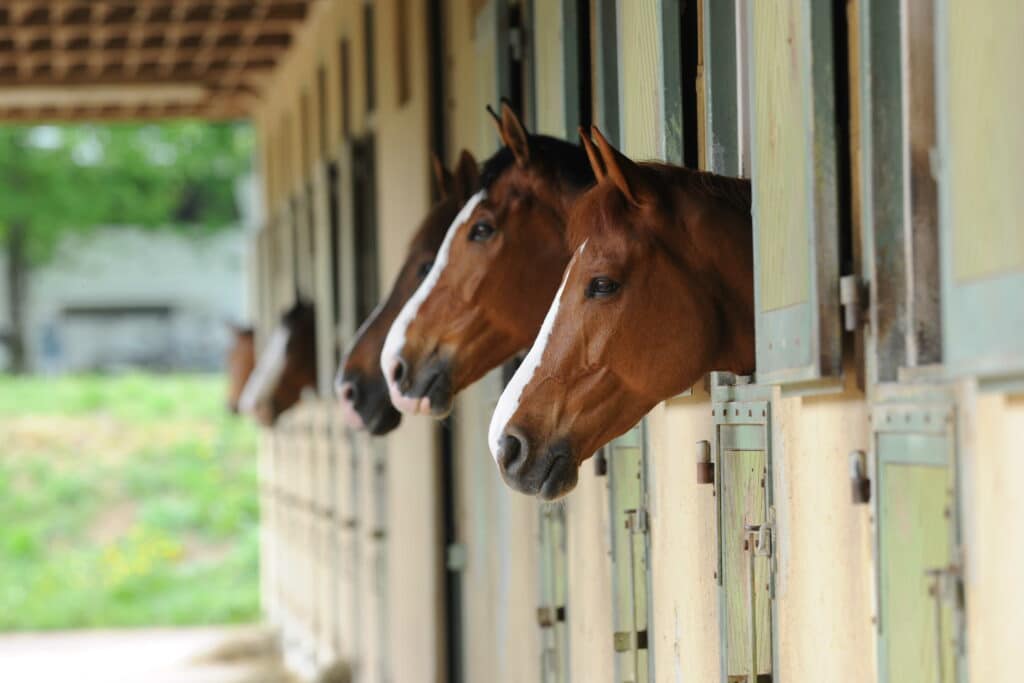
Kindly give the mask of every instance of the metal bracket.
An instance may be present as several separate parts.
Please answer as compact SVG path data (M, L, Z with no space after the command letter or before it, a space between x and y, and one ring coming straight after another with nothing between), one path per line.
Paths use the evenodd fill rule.
M865 504L871 501L871 481L867 473L867 458L866 453L862 450L854 450L849 453L849 460L851 491L851 499L853 504Z
M648 514L646 508L638 508L636 509L629 509L625 510L626 519L624 525L626 529L634 533L646 533L648 530Z

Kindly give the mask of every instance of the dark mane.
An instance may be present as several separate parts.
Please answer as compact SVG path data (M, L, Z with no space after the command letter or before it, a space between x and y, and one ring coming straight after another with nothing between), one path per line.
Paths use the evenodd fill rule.
M548 136L530 134L529 139L530 153L552 163L562 178L574 189L582 189L594 184L595 178L585 151L578 145L559 139ZM510 148L503 146L483 163L480 179L482 187L486 189L490 188L506 170L513 166L515 159Z
M639 165L648 175L648 182L659 188L659 195L667 189L687 191L697 196L719 204L748 218L752 215L751 184L749 179L730 177L658 162L644 162ZM604 217L603 221L581 221L570 220L567 242L574 251L602 225L619 224L623 215L635 210L609 179L599 184L592 192L603 191L603 195L598 206Z
M718 201L742 213L751 214L752 200L751 183L749 179L718 175L710 172L688 169L684 169L687 187L697 193Z

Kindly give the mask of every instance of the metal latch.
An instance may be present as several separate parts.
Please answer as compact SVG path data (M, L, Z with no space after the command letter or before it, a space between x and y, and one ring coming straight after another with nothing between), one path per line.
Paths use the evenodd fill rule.
M566 610L564 606L545 606L537 608L537 623L542 628L550 628L561 622L565 621Z
M709 441L705 440L696 442L696 475L698 484L714 484L714 464L711 459L711 446Z
M860 278L855 274L840 276L839 287L839 295L843 316L843 330L850 332L856 331L861 321L863 310L863 300L867 298L862 296L862 284Z
M634 533L646 533L648 530L648 514L645 508L638 508L636 509L629 509L625 510L625 520L624 527L628 530Z
M634 650L644 650L648 648L648 633L646 629L636 631L618 631L613 634L613 639L614 651L618 653L628 652Z
M447 546L446 551L446 568L450 571L463 571L467 565L468 554L465 544L453 543Z
M865 504L871 501L871 481L867 474L867 458L864 450L854 450L849 453L849 463L851 490L851 499L854 504Z

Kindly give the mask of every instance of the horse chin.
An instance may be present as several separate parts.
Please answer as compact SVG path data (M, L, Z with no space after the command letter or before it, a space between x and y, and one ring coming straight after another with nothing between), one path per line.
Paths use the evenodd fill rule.
M510 472L500 467L500 473L506 484L515 490L528 495L532 495L546 501L554 501L564 496L574 489L578 481L578 466L568 450L562 445L547 449L542 457L530 460Z
M537 497L546 501L554 501L566 495L574 489L578 482L578 465L570 458L561 457L557 459L538 491Z
M400 425L402 418L402 414L398 411L390 403L376 412L366 423L368 432L374 436L382 436L387 434L395 429Z

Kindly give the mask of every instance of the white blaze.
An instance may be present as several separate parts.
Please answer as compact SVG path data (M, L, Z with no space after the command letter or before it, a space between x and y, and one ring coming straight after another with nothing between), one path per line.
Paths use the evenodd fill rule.
M501 438L507 426L508 422L518 409L523 391L532 379L541 361L556 321L564 288L576 258L574 258L567 267L560 287L544 319L542 326L534 343L502 393L497 404L489 426L488 441L493 457L496 461ZM585 241L578 251L578 255L582 255L586 245Z
M289 330L283 325L278 325L263 350L255 367L245 385L239 399L239 411L248 414L252 414L261 400L263 400L277 383L285 367L287 346L290 335Z
M405 344L408 327L414 319L420 307L439 280L448 260L451 244L458 229L469 217L478 204L486 197L486 190L481 190L472 196L456 216L449 228L426 277L398 314L388 333L381 354L381 366L393 398L398 392L391 376L391 369Z

